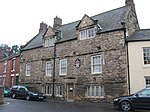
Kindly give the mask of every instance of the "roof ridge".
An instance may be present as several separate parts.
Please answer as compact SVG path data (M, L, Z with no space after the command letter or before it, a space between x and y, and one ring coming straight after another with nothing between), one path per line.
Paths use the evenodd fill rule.
M105 13L109 13L109 12L117 10L123 8L127 7L125 6L121 6L123 7L120 7L110 10L103 12L93 16L90 17L93 18L99 15L101 15Z

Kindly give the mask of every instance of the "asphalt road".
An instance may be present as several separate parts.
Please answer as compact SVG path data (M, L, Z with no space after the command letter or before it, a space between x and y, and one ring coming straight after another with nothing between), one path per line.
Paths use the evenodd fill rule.
M4 99L5 103L6 104L0 105L0 112L120 112L122 111L113 108L112 104L107 104L95 103L79 102L71 102L55 101L29 101L18 99L6 98ZM144 112L142 111L135 111L138 112Z

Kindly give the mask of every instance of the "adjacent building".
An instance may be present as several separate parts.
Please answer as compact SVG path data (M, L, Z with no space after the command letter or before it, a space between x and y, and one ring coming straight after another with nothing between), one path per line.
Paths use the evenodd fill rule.
M112 97L113 98L120 95L124 95L130 93L130 81L128 64L128 56L126 38L136 31L140 29L139 27L138 20L136 15L135 6L133 0L126 0L125 6L115 9L90 17L85 14L81 20L66 24L62 25L62 20L58 17L54 18L54 23L53 27L49 26L42 22L40 25L39 33L33 38L21 49L20 62L20 83L26 85L31 85L37 87L41 91L45 92L47 95L64 100L70 101L79 100L104 101L112 101Z
M20 55L18 54L13 54L8 57L4 58L0 60L0 85L4 86L5 87L11 87L11 86L19 84L19 76L20 60Z
M128 45L129 62L130 85L131 93L134 93L139 90L146 87L150 87L150 29L143 29L136 31L127 39Z

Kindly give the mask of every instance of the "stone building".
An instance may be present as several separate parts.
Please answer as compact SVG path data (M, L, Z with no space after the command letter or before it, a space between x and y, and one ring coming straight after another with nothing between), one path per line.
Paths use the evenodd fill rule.
M81 20L66 24L62 25L62 21L59 17L54 18L54 23L53 27L49 26L49 28L43 21L40 25L40 29L38 34L32 39L22 48L20 64L20 83L25 85L29 85L36 86L40 90L44 92L48 95L63 100L72 101L77 100L104 101L112 101L113 97L130 93L130 85L128 81L128 66L126 41L126 37L132 34L134 31L139 29L139 27L134 4L133 0L126 0L125 6L102 13L91 17L85 14Z

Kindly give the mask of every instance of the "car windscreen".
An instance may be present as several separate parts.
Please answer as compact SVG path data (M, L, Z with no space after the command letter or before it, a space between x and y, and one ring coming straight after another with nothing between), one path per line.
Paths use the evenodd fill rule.
M38 92L36 88L32 87L27 87L28 90L34 92Z

